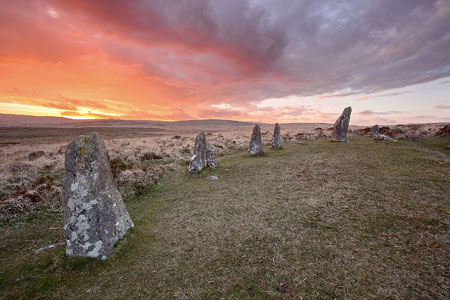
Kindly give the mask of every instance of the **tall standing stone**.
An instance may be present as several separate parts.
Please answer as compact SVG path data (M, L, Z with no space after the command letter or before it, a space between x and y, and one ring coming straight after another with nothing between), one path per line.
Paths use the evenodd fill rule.
M254 125L253 129L249 145L248 152L249 155L255 155L263 151L263 145L261 135L261 130L259 124L255 124L255 127Z
M189 165L188 170L191 173L197 173L201 170L206 167L214 168L218 166L218 163L215 161L213 153L210 146L206 140L206 136L204 132L200 132L195 139L194 152Z
M282 142L280 134L280 127L278 123L276 123L274 129L274 133L272 139L272 148L276 149L280 149L282 145Z
M350 120L350 116L352 111L351 107L346 107L348 108L345 108L341 115L336 121L333 127L333 133L332 140L335 141L342 142L346 142L347 140L347 134Z
M86 136L80 136L67 146L65 157L65 173L63 183L64 220L64 234L66 241L66 255L71 256L80 256L104 259L111 253L117 240L124 236L130 227L134 226L120 195L114 183L107 151L103 141L97 132Z

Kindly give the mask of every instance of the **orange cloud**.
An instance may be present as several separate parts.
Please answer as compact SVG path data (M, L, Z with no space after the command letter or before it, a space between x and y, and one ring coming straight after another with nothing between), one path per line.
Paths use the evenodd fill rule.
M378 53L372 53L379 43L388 47L406 39L389 35L367 39L366 32L380 32L376 24L374 30L361 30L361 18L354 18L347 29L331 24L318 31L319 26L303 26L303 15L313 24L320 25L325 16L321 15L328 3L319 1L286 9L286 4L244 0L216 1L207 0L187 1L133 0L129 1L87 0L16 0L3 2L0 9L0 113L43 114L76 118L105 118L173 120L200 118L229 118L243 120L277 121L322 120L336 117L331 114L286 105L275 108L261 107L253 105L267 99L284 99L289 96L328 98L344 98L353 94L364 95L356 100L399 95L382 91L448 76L446 65L447 57L439 47L410 53L425 53L398 60L399 51ZM438 15L430 15L420 27L422 34L416 30L418 45L447 45L437 40L428 43L428 39L446 36L434 31L444 27L429 24L443 24ZM401 32L397 22L420 24L411 18L404 20L397 17L382 25L382 30L394 28ZM383 15L383 11L366 4L367 13ZM409 29L418 27L402 25L406 37ZM222 102L234 107L229 109L218 107ZM357 48L352 42L361 38ZM414 13L418 18L427 14ZM387 61L391 55L394 63ZM373 20L381 19L372 15Z

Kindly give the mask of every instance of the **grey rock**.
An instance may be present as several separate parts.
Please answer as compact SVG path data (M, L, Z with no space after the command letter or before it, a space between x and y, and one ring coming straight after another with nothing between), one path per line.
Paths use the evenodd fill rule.
M376 140L384 140L393 142L397 142L397 140L385 135L381 134L379 134L378 137L373 138Z
M218 164L214 158L212 150L210 146L206 140L206 136L204 132L200 132L195 139L194 152L192 157L188 168L188 172L195 174L202 170L203 168L207 167L214 168L218 166Z
M35 251L34 255L38 254L39 253L48 249L54 248L58 246L62 246L65 245L65 242L58 242L60 243L51 244L44 247L42 247Z
M217 180L220 178L217 176L207 176L206 179L209 180Z
M333 131L332 140L334 141L343 142L347 142L347 136L350 119L350 116L352 111L351 107L346 107L348 108L345 108L341 115L336 121L333 127Z
M121 196L114 183L107 151L103 141L97 132L86 136L80 136L67 146L65 157L65 173L63 183L64 231L66 242L66 256L79 256L106 259L113 249L115 243L134 225L127 211Z
M253 129L249 145L248 152L249 155L255 155L263 151L263 145L261 135L261 130L259 124L255 124L255 127L254 125Z
M280 149L281 148L283 143L281 139L280 132L280 127L278 123L276 123L274 129L274 133L272 139L272 148L276 149Z
M380 133L380 137L384 140L393 142L397 142L397 140L385 135L381 134Z
M378 125L374 125L373 127L372 125L371 132L372 137L376 139L379 138L380 134L379 131L379 127Z
M379 129L378 125L374 125L371 129L371 133L373 138L376 140L384 140L388 141L397 142L397 140L385 135L379 133Z

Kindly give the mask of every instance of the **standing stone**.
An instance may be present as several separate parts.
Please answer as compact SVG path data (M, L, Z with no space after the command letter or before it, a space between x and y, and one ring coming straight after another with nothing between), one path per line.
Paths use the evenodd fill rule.
M191 159L188 169L189 173L197 173L201 170L206 167L214 168L218 166L218 163L215 161L213 153L210 146L206 140L206 136L204 132L200 132L197 136L195 142L194 149L194 153Z
M347 140L347 134L350 120L350 116L352 111L351 107L346 107L348 108L345 108L341 115L336 121L333 127L333 133L332 140L335 141L342 142L346 142Z
M263 151L263 145L261 136L261 132L259 124L255 124L255 125L253 129L249 145L248 152L249 155L255 155Z
M67 146L65 157L65 173L63 183L64 220L64 234L66 241L66 256L80 256L104 259L111 253L117 240L124 236L130 227L134 226L127 211L121 196L114 183L107 151L103 141L97 132L86 136L80 136Z
M375 126L372 126L371 130L371 134L373 138L378 139L379 139L380 135L379 130L379 126L377 125L373 125Z
M384 140L388 141L397 142L397 140L385 135L379 133L379 129L378 125L374 125L371 129L371 133L373 138L376 140Z
M282 145L282 142L280 134L280 127L278 123L276 123L274 129L274 133L272 139L272 148L276 149L280 149Z

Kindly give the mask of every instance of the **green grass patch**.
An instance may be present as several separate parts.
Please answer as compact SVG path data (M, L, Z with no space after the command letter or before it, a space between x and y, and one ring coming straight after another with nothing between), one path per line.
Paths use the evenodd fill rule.
M374 142L370 137L353 137L351 143L334 143L324 140L310 141L306 144L285 144L282 151L266 149L266 155L253 159L243 151L218 158L219 168L203 170L197 177L187 174L185 165L167 174L159 182L126 199L126 204L135 226L117 245L111 257L105 261L65 257L64 246L46 250L34 256L34 251L49 244L63 241L62 215L57 213L36 214L2 223L0 229L0 299L302 299L449 299L450 239L449 158L442 150L445 139L433 139L424 141ZM218 176L219 180L206 180L211 175Z

